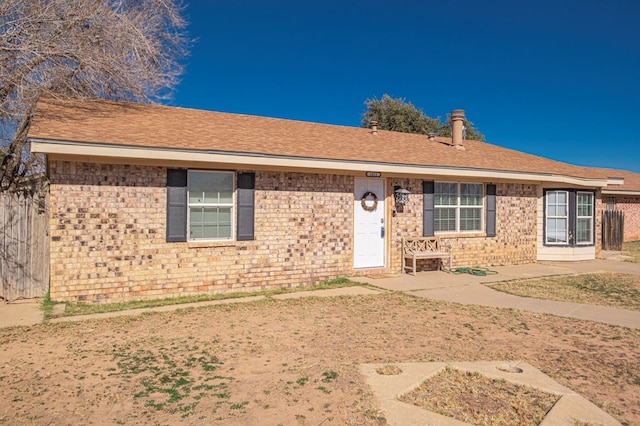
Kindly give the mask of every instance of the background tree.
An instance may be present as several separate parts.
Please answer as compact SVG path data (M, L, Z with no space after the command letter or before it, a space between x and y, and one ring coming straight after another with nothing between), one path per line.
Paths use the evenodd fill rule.
M374 120L378 122L378 128L382 130L388 130L408 133L425 134L438 131L440 124L439 119L433 119L424 114L422 110L417 108L411 103L402 98L393 98L385 93L380 100L376 99L367 99L365 102L366 109L362 121L362 127L369 127L370 122Z
M183 70L180 62L187 54L186 21L182 15L183 7L179 0L0 0L0 38L2 47L0 57L0 143L3 154L0 169L0 191L10 188L17 178L32 172L36 160L28 152L26 137L36 102L40 96L87 98L99 98L145 102L156 102L170 96Z
M402 98L393 98L386 94L380 100L376 99L367 99L365 102L366 110L363 115L362 124L363 127L369 127L371 120L377 120L379 129L410 133L425 134L432 132L440 136L451 137L451 122L450 117L443 123L441 123L440 117L432 118L426 115L423 110L416 107L411 103ZM484 140L484 135L474 128L472 123L465 119L464 124L466 127L466 139L480 140Z
M469 121L465 118L463 121L463 125L465 126L465 130L466 134L465 139L472 140L485 141L485 136L476 129L471 121ZM438 135L445 137L452 137L452 124L450 114L448 114L447 118L440 128Z

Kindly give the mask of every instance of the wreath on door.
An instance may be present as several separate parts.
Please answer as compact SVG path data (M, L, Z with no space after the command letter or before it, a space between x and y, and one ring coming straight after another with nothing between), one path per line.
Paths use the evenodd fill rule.
M362 196L361 201L361 205L364 210L367 211L371 212L376 210L377 208L378 202L378 198L375 193L371 192L372 191L368 191ZM366 202L369 197L373 197L373 204L369 207Z

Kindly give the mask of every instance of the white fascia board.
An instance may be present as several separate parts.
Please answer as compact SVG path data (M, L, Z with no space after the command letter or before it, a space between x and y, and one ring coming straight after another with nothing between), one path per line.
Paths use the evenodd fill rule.
M406 175L455 176L465 178L479 178L539 182L555 182L574 185L594 187L604 187L608 183L606 179L591 179L552 174L452 167L369 162L301 157L292 157L251 153L244 153L154 148L76 142L30 138L32 152L44 154L56 154L72 156L137 159L178 162L197 162L215 164L235 164L242 167L260 166L305 169L364 172L373 171L387 174Z
M624 178L608 177L610 178L607 178L608 185L623 185L624 183Z
M604 189L601 191L603 195L623 195L636 196L640 196L640 191L635 191L629 190L631 191L615 190L610 190Z

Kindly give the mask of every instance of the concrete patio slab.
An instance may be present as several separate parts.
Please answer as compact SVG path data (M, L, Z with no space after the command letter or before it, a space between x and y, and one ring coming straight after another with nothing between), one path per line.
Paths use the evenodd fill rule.
M393 425L414 426L431 425L456 426L469 424L399 401L397 398L419 386L423 381L435 375L448 366L459 371L480 373L486 377L532 387L561 397L549 412L541 424L546 426L575 424L576 421L607 426L620 425L614 418L570 389L561 385L537 369L526 362L512 363L505 361L484 361L474 362L392 363L403 371L396 375L379 374L376 370L389 364L361 364L360 369L367 383L371 387L385 414L388 424ZM511 367L516 366L522 371L518 373L503 371L505 364Z

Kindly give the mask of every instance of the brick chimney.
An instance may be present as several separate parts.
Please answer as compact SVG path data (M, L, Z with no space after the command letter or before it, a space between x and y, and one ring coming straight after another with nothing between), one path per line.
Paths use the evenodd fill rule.
M463 139L463 124L465 116L464 110L454 110L451 112L452 130L452 143L455 148L460 150L464 150Z

